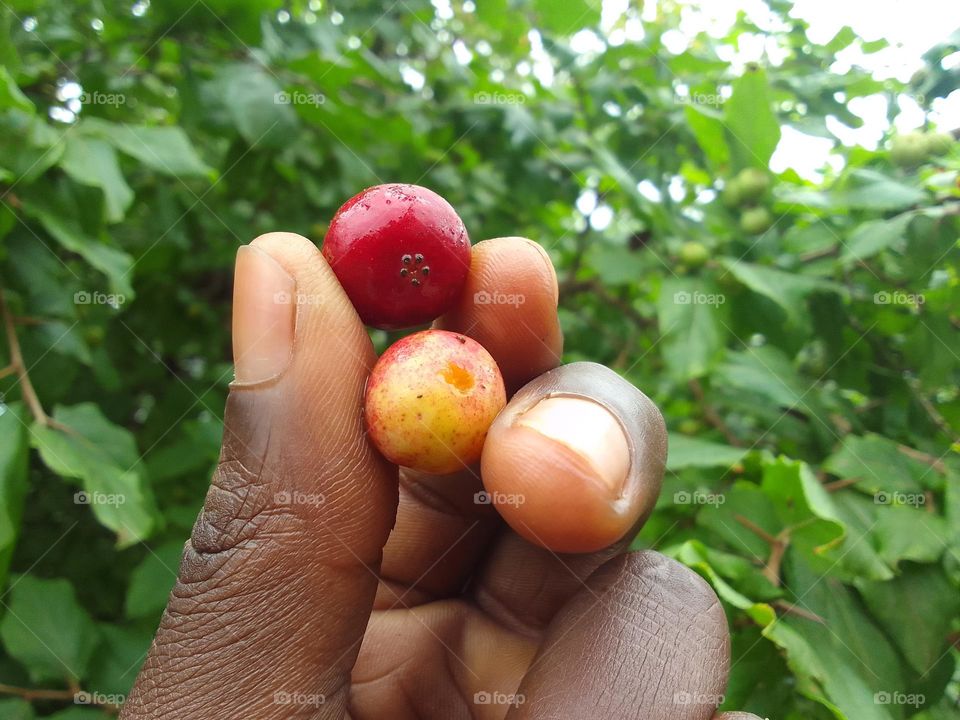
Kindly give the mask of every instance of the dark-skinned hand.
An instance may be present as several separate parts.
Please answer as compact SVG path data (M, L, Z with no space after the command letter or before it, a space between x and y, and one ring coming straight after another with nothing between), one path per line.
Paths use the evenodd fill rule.
M121 716L124 720L321 718L384 719L711 720L726 689L730 640L724 612L711 588L694 572L653 551L624 553L630 539L652 510L660 488L666 453L666 434L660 413L647 397L615 373L591 362L559 366L562 341L557 315L557 278L548 256L536 243L520 238L499 238L474 245L470 275L461 302L436 325L468 334L485 346L499 363L512 398L488 434L482 465L451 476L427 476L390 466L366 439L361 407L365 380L376 358L366 332L329 266L314 245L300 236L275 232L238 251L233 324L236 376L227 403L221 460L181 561L180 573L151 649ZM479 291L523 298L511 304L475 303ZM477 502L481 471L495 504ZM724 720L755 717L736 712Z

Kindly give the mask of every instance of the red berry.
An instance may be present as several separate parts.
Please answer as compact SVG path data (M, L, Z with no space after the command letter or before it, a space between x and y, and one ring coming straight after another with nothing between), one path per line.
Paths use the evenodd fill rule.
M382 329L398 329L428 323L446 312L459 296L465 282L471 259L470 241L462 221L449 203L428 188L405 184L386 184L368 188L345 203L334 216L323 243L322 251L364 323Z

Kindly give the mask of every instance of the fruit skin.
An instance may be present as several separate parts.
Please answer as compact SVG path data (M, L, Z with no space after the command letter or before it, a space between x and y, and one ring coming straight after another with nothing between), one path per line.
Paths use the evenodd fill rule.
M687 241L681 247L679 253L679 259L686 265L692 268L698 268L705 264L710 258L710 252L702 243L694 241Z
M927 157L929 150L926 137L922 133L916 132L909 132L894 137L891 144L891 159L897 166L905 168L913 167L923 162Z
M367 382L364 412L370 439L381 453L393 463L431 474L442 474L457 471L479 460L488 429L506 402L504 382L495 361L480 344L465 335L441 330L426 330L405 337L388 348L377 362Z
M948 153L952 147L954 142L954 137L949 133L939 132L928 133L925 137L925 143L928 155L939 156Z
M735 178L726 182L721 192L720 197L723 205L729 209L733 209L739 206L741 202L741 196L739 184Z
M322 246L323 253L364 323L383 329L398 329L425 324L438 317L451 307L461 292L470 266L471 252L469 237L462 221L449 203L428 188L404 184L386 184L369 188L350 199L340 208L331 222Z
M738 174L735 181L738 188L740 201L742 203L748 203L756 201L763 197L769 189L770 185L770 181L767 173L760 169L756 168L746 168Z
M762 207L754 207L744 211L740 219L740 226L743 231L750 234L759 234L764 232L771 227L773 220L772 216L766 208Z

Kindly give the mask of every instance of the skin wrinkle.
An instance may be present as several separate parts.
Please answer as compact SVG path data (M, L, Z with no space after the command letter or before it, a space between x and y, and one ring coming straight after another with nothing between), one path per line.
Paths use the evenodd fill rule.
M540 699L528 707L520 707L507 716L512 720L560 717L561 707L569 720L598 716L652 720L673 720L678 714L675 699L675 688L688 687L692 697L718 697L725 686L729 651L728 641L721 641L722 668L702 646L704 638L726 637L726 621L722 613L711 612L715 604L713 592L699 576L669 559L649 552L620 557L607 563L588 580L588 585L603 599L599 606L589 592L581 591L551 624L544 645L519 691ZM683 706L683 720L706 720L714 710L702 704ZM609 683L612 673L639 679L640 683ZM579 655L581 664L561 663L563 656ZM603 668L603 678L599 678L581 668ZM687 626L698 628L700 632L686 633Z
M637 712L637 693L656 684L668 699L672 685L725 684L725 619L715 617L700 578L670 577L671 562L652 553L642 559L605 561L625 547L625 540L590 556L554 555L505 533L513 545L478 533L462 540L494 554L479 573L476 598L489 590L509 613L529 614L550 638L538 656L537 642L490 617L499 613L461 596L462 578L476 569L469 553L454 562L443 598L408 610L377 611L367 625L364 609L385 584L374 578L398 493L395 474L368 448L360 412L364 375L373 358L368 338L336 286L326 284L329 270L307 242L277 236L264 245L297 279L298 292L322 296L326 308L298 307L296 355L286 375L255 390L233 388L232 396L246 396L226 425L235 437L234 465L221 475L211 496L224 507L205 518L215 539L241 540L220 554L185 553L183 563L211 573L206 582L177 588L161 647L156 646L124 715L125 720L342 718L348 705L355 720L422 718L445 720L472 716L478 720L501 720L506 706L473 706L474 691L525 692L534 714L511 717L627 720ZM506 347L513 370L556 361L536 338L557 338L554 298L537 296L556 286L554 281L524 285L528 303L518 308L491 305L479 308L468 297L465 319L499 318L483 330ZM407 505L407 535L393 549L420 562L391 567L411 585L430 564L429 542L438 542L440 515L421 500L486 511L494 530L500 521L493 507L473 505L472 493L415 497L418 489L428 493L462 478L447 478L404 494ZM571 369L566 392L593 398L609 407L636 391L617 376L597 386L588 363ZM549 266L533 260L528 241L515 239L487 249L504 275L540 277ZM637 458L660 447L657 428L643 426L652 406L633 408L623 422ZM319 692L326 686L331 698L320 708L274 705L271 694L279 689ZM275 491L294 489L325 494L323 506L271 507ZM274 432L268 453L263 446L265 416L275 407L279 416L268 421ZM520 686L527 668L531 666L535 692ZM363 673L391 678L375 684L362 683ZM350 672L359 649L356 685L349 686ZM702 607L712 610L695 623L689 615ZM483 585L495 569L502 584ZM563 683L556 685L536 679L540 673ZM663 720L657 708L643 720ZM695 648L681 657L678 646ZM170 705L143 698L152 694ZM640 468L657 468L642 458Z

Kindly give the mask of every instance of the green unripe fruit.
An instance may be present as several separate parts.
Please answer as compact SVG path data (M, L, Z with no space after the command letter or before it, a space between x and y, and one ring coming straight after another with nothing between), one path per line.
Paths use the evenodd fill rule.
M929 150L927 138L923 134L916 132L911 132L894 137L891 144L891 159L897 166L905 168L913 167L923 162L928 155Z
M942 132L929 133L925 137L925 142L928 155L939 156L948 153L953 145L954 139L951 134Z
M740 222L740 226L743 231L749 234L761 234L771 227L773 220L772 216L768 210L764 207L756 207L745 210L741 216Z
M727 181L720 193L720 199L724 206L730 209L738 207L741 201L741 197L739 185L735 179Z
M679 259L686 265L692 268L702 267L710 258L710 252L702 243L693 241L687 241L681 247L679 253Z
M760 169L756 168L746 168L739 173L736 180L739 190L740 198L741 202L752 202L760 199L766 194L770 186L770 181L767 173Z

